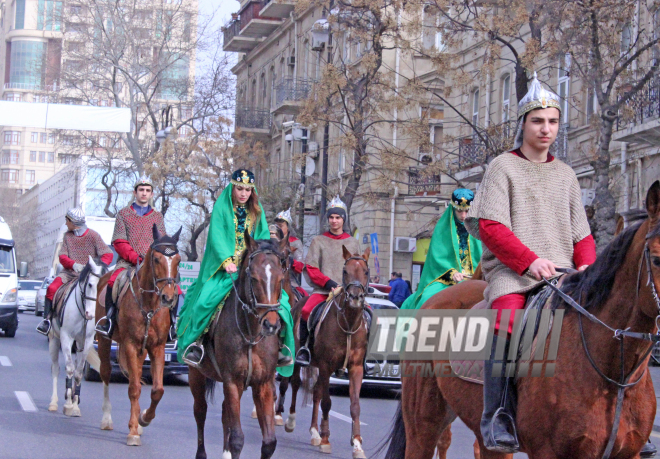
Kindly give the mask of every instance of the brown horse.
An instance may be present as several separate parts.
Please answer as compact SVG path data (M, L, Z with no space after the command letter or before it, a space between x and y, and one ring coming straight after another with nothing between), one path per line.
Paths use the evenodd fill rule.
M177 245L181 229L172 237L165 235L161 236L154 223L153 230L154 241L130 283L130 287L118 302L117 323L112 339L119 344L118 359L123 370L128 373L129 382L128 391L131 407L127 445L132 446L141 446L140 432L155 418L156 408L164 393L163 376L165 357L165 347L170 326L169 308L174 307L177 299L177 281L180 258ZM102 430L112 430L111 407L109 399L109 385L112 367L110 360L111 340L97 334L99 355L101 362L100 372L104 390L103 416L101 426ZM141 392L142 367L148 353L150 360L150 369L152 380L151 403L148 409L140 412L139 399ZM112 273L108 273L99 281L96 309L96 317L103 317L105 309L99 300L105 298L105 288Z
M322 453L331 453L329 422L329 414L331 407L331 400L329 392L329 378L337 370L347 370L349 380L350 410L352 421L352 429L351 444L353 448L353 458L362 458L366 457L362 448L363 441L360 432L360 411L359 396L362 383L363 367L368 341L368 333L363 317L369 278L368 260L370 253L370 247L361 255L351 253L343 246L343 255L345 260L342 290L334 299L314 338L311 366L318 368L318 377L313 388L313 410L310 431L312 445L319 446ZM295 426L297 393L301 384L300 367L296 364L291 378L292 398L289 415L285 425L286 432L293 432ZM280 385L280 398L276 409L278 416L282 414L285 393L289 383L284 377ZM303 298L297 304L293 312L295 329L299 327L300 315L307 298ZM319 435L318 423L319 403L323 413Z
M647 366L651 347L650 336L657 331L656 320L660 313L660 301L657 296L660 276L660 183L656 181L648 192L646 200L648 219L625 230L610 243L593 265L583 272L567 276L561 289L602 323L586 320L582 314L553 294L553 307L565 309L561 338L553 377L522 377L517 380L518 399L517 414L518 434L522 451L532 459L605 458L629 459L637 458L651 431L656 408L654 390ZM486 450L481 440L480 423L483 404L483 386L455 378L437 378L435 388L425 386L427 394L420 393L420 387L404 382L401 410L397 414L387 458L431 458L437 441L457 415L478 437L482 459L502 459L511 456ZM469 307L479 298L484 285L465 283L447 290L426 307L438 309L457 309ZM622 400L621 409L617 409L617 399ZM449 302L449 296L462 300ZM621 388L622 382L630 385L625 389ZM630 336L632 332L648 334Z
M198 439L197 459L206 459L204 429L208 404L207 399L212 399L215 381L223 381L223 394L222 417L224 436L224 457L235 459L239 457L244 444L244 436L240 421L240 403L243 392L250 386L263 438L260 456L264 459L272 457L277 443L275 434L273 382L278 358L279 343L277 334L281 327L278 311L280 307L280 297L286 270L288 241L262 240L255 241L246 230L245 239L247 248L242 257L238 280L235 287L226 299L221 311L211 323L206 342L206 352L199 369L190 367L189 384L194 400L194 414L197 425Z

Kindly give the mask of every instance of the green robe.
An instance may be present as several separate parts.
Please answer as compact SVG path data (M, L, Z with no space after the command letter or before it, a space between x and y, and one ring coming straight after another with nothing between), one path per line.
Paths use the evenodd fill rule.
M455 221L453 208L448 208L437 223L431 240L429 249L416 292L405 300L400 309L418 309L433 295L456 283L452 278L453 273L457 271L472 275L480 261L482 253L481 242L470 235L467 239L467 247L461 247L456 225L462 225L462 223Z
M188 346L204 334L216 312L220 312L233 287L230 274L224 269L223 264L229 260L236 262L236 254L244 247L243 234L237 234L238 223L232 201L232 184L228 184L213 207L206 248L200 268L199 276L189 289L179 315L177 324L178 342L178 359L183 363L183 354ZM279 314L284 326L284 344L283 353L290 355L295 348L293 330L293 320L291 315L288 295L283 289L280 300L281 307ZM263 208L258 222L246 223L254 239L271 239ZM278 367L278 372L285 377L291 376L293 372L293 364L286 367ZM237 240L239 244L237 251Z

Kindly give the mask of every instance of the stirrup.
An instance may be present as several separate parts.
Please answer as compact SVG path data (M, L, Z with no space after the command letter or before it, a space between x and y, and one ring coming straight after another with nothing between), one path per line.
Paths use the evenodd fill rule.
M505 411L503 407L501 407L496 410L491 419L488 433L489 438L483 439L485 447L490 451L511 454L518 452L520 448L514 419L512 415ZM514 445L504 445L496 442L494 436L493 428L495 421L500 416L507 418L510 422L511 428L513 432L508 433L514 438Z
M174 341L176 340L178 336L176 332L176 328L175 326L171 326L168 332L168 335L169 341Z
M301 346L296 354L295 363L301 366L305 367L311 365L311 352L307 346Z
M41 334L45 336L48 336L48 334L51 328L51 322L49 319L45 318L39 324L36 328L36 331ZM40 328L42 324L45 324L47 327L45 331L41 330Z
M104 316L96 323L95 327L95 331L99 333L101 335L108 338L110 337L110 332L112 329L112 320L106 316ZM101 323L104 319L107 321L108 325L108 329L106 330L100 325Z
M198 344L197 342L193 342L186 348L183 355L183 359L184 363L193 367L198 368L205 355L205 351L203 345ZM192 352L190 348L197 348L201 350L201 356L197 362L188 358L188 355Z

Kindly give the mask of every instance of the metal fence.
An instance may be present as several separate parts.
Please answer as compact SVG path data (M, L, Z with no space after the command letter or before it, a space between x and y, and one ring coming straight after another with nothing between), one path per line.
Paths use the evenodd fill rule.
M241 24L239 19L234 19L225 26L223 30L223 44L226 46L234 37L240 33Z
M424 173L422 169L414 167L410 167L408 173L408 190L409 194L432 193L437 193L441 191L441 174L430 174Z
M656 118L660 117L660 77L654 77L632 98L622 107L616 122L616 129L618 130L645 122L652 118ZM622 86L621 91L623 94L632 87L632 84Z
M270 129L271 125L271 116L269 110L260 109L249 107L237 107L235 114L235 122L237 128L254 129Z
M276 107L281 106L286 101L298 101L305 100L309 95L314 81L310 79L288 77L280 80L275 84L275 99Z

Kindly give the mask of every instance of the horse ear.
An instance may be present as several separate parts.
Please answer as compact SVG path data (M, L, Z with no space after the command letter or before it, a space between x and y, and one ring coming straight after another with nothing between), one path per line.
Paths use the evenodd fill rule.
M246 244L246 248L251 252L257 249L258 245L255 240L254 240L250 234L248 229L246 228L244 232L244 239Z
M174 241L178 243L180 235L182 230L182 226L180 226L179 230L171 237L175 240Z
M152 229L154 242L160 239L160 234L157 227L156 223L154 223Z
M656 180L649 189L647 193L646 200L646 208L648 215L651 220L656 220L660 211L660 181Z
M91 255L88 255L89 258L88 263L90 265L94 268L97 266L94 261Z
M368 262L371 251L371 248L369 247L367 247L362 256L365 260L366 262L367 260Z
M352 257L352 255L350 251L345 247L347 246L342 245L343 257L346 261L347 260Z

